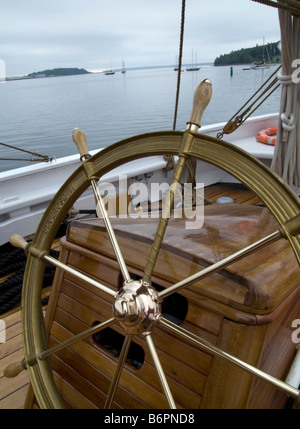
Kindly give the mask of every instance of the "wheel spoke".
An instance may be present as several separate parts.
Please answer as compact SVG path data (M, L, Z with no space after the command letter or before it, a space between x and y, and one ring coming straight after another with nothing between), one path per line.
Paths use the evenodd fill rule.
M9 378L15 377L17 375L23 370L28 368L28 366L32 366L36 365L39 360L44 361L50 356L62 350L67 347L69 347L77 342L82 340L87 337L96 333L110 326L115 323L115 319L113 317L105 322L96 325L84 331L49 349L43 351L35 355L33 354L29 355L26 360L25 358L20 362L13 363L7 366L4 371L4 375Z
M212 274L229 265L234 263L264 247L282 238L282 235L280 231L275 231L275 232L267 236L262 239L257 241L235 253L217 262L177 283L165 289L158 294L160 299L162 299L182 289L191 285L197 281L201 280L206 277Z
M49 356L53 354L58 352L67 347L69 347L77 342L82 340L110 326L115 323L115 320L116 319L112 318L102 323L97 324L90 328L82 332L63 342L53 347L38 354L38 356L37 356L39 360L43 360L47 358Z
M87 283L96 287L102 291L112 296L116 296L116 292L95 280L78 271L67 265L52 257L47 255L43 255L43 259L49 262L55 266L62 269L72 275L86 282Z
M179 158L175 169L170 192L170 197L165 206L156 233L150 252L144 272L143 280L147 282L151 282L151 278L164 236L168 223L170 217L170 213L174 206L174 189L176 186L180 186L180 181L182 177L190 151L194 142L194 134L198 132L203 113L211 98L212 92L211 82L205 78L197 88L194 97L193 104L193 108L190 120L187 123L187 127L184 133L179 152Z
M162 388L164 392L169 405L171 409L176 409L176 406L171 392L163 370L154 345L150 334L147 334L145 337L148 346L159 378Z
M115 296L117 293L104 285L80 272L71 267L52 257L43 251L42 251L35 247L32 248L28 242L26 242L24 238L16 234L10 237L10 242L13 246L22 248L32 256L41 260L44 260L76 277L80 279L93 286L94 286L112 296Z
M299 390L288 384L276 378L253 366L223 351L217 347L211 344L207 341L190 332L168 320L162 317L160 321L163 326L169 329L178 336L185 339L207 351L212 353L232 363L237 365L241 368L254 375L270 383L282 391L295 398L298 398L300 394Z
M163 213L161 218L151 247L150 252L145 269L143 279L144 281L149 282L151 281L151 278L164 236L170 217L170 213L174 206L174 187L179 185L186 163L186 157L179 157L173 178L171 187L169 200L165 204ZM187 137L192 135L186 134Z
M96 208L97 216L103 220L113 248L115 254L120 267L120 268L124 281L130 280L130 276L120 248L107 212L103 199L99 191L96 180L91 179L91 183L94 193L97 204ZM99 214L98 208L101 212Z
M112 246L119 264L121 272L125 281L130 280L130 276L128 271L120 248L117 240L106 209L104 202L97 185L97 180L93 176L89 178L93 191L96 201L96 210L97 216L103 220ZM73 139L78 149L81 156L81 160L83 164L92 157L88 152L86 138L85 134L77 128L73 132ZM87 171L88 177L90 173Z
M131 342L132 336L133 335L129 334L124 338L124 340L121 352L119 356L117 367L113 378L110 387L105 404L104 409L109 409L111 406L114 396L121 374L123 368L126 361L127 356Z

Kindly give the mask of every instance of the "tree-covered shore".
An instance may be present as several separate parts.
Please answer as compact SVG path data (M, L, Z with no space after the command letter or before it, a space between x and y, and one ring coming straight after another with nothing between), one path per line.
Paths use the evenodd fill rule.
M36 72L30 73L27 75L10 77L6 77L5 80L7 81L22 80L27 79L44 78L48 77L67 76L84 74L88 74L91 73L81 67L81 69L75 68L53 68L55 69L50 69Z
M86 74L90 73L86 70L82 68L81 69L75 68L56 68L54 69L50 69L37 72L34 72L27 75L28 78L53 77L56 76L65 76L82 74Z
M221 55L215 59L214 64L215 66L222 65L227 65L246 64L266 62L276 63L281 62L281 53L279 49L279 42L267 43L269 44L254 47L250 48L243 48L232 52L228 54Z

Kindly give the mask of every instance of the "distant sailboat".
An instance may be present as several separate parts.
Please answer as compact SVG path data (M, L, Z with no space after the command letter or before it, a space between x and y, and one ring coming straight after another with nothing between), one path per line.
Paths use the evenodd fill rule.
M251 66L251 69L254 70L268 69L270 66L268 64L262 63L260 64L255 64Z
M260 63L256 63L251 66L251 69L256 70L262 69L266 69L270 67L270 64L265 63L264 51L265 43L265 39L263 36L263 47L262 62Z
M111 75L115 74L115 71L112 70L111 61L110 64L110 69L106 69L104 73L106 74L104 75Z
M196 66L198 65L194 66L194 58L193 49L192 51L192 66L190 67L186 67L186 71L196 71L200 70L200 67ZM196 55L196 65L197 63L197 53Z
M126 72L124 61L122 58L122 74L125 74Z

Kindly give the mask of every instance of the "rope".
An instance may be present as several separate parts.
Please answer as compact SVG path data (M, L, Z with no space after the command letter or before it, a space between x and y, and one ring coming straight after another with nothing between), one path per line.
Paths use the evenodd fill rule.
M185 21L185 8L186 4L185 0L182 0L181 17L180 39L179 50L178 68L177 79L177 83L176 94L174 115L173 126L173 130L177 129L176 128L177 115L178 109L181 78L182 61L183 47L184 25ZM196 183L196 167L197 163L195 158L188 158L186 162L187 170L187 182L192 184L192 196L193 206L197 205L196 198L196 189L195 191ZM173 155L164 156L164 158L167 162L165 169L165 171L169 171L175 168L175 161ZM210 204L210 202L205 196L204 198L205 204Z
M294 129L295 127L295 120L294 116L290 111L293 107L290 105L292 97L290 97L292 96L288 97L289 103L285 112L282 112L280 116L282 127L283 127L282 142L286 142L288 139L288 133ZM287 86L289 85L293 85L292 76L291 74L287 75L283 75L282 73L278 73L278 79L281 85ZM293 91L293 87L289 90Z
M229 120L226 124L221 132L217 134L217 138L221 139L224 134L229 134L236 130L240 125L248 119L250 115L252 115L275 90L279 88L280 84L278 83L272 90L272 88L278 81L278 72L281 67L281 64L261 86L247 101ZM262 91L260 95L247 107L246 107L252 100L260 91ZM274 75L277 75L269 84L263 91L264 85L267 85ZM260 102L258 101L266 94L267 94ZM258 104L255 106L256 102Z
M173 125L173 130L177 129L176 128L177 115L178 109L180 89L181 77L182 60L183 46L184 25L185 21L185 0L182 0L181 17L180 38L179 53L178 68L177 79L177 83L174 114ZM164 159L167 163L165 167L165 171L170 171L174 169L175 167L175 163L174 156L172 155L167 155L163 157L165 158Z
M178 72L177 77L177 87L176 94L175 109L174 113L173 130L175 130L176 126L177 115L179 99L180 88L181 76L182 61L183 45L184 26L185 18L185 0L182 0L181 21L180 39L179 54Z
M46 155L42 155L38 153L27 150L1 142L0 141L0 145L14 149L20 151L30 154L39 158L41 159L26 158L28 159L12 158L0 158L0 160L12 160L21 161L40 162L49 162L53 161L54 158Z
M15 272L10 277L0 284L0 315L10 310L12 307L20 302L22 294L22 288L26 262L26 257L22 249L13 249L12 251L8 252L2 256L0 266L1 276ZM53 281L55 269L51 264L46 264L44 276L43 287L50 286ZM59 252L52 250L50 252L51 256L58 258Z
M284 0L284 4L283 2L277 2L269 0L252 0L252 1L280 9L285 10L297 15L300 14L300 7L298 2L294 0Z
M300 55L299 30L300 32L300 7L297 15L291 16L290 11L282 10L278 11L281 34L282 58L282 72L278 77L282 87L281 91L280 116L278 123L275 149L271 167L288 185L300 188L300 168L299 164L300 138L300 111L299 106L300 92L297 80L293 79L293 69L297 66Z
M14 271L19 268L18 267L20 263L21 265L24 261L24 252L22 249L18 248L14 248L10 251L7 251L5 255L1 254L0 267L1 276L5 275Z

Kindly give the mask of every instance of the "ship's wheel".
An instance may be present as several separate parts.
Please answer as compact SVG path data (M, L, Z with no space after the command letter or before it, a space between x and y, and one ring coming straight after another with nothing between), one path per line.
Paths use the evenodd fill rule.
M49 356L59 349L114 324L120 324L126 331L125 339L107 397L106 407L110 407L124 364L131 340L136 334L144 336L170 408L175 408L176 404L152 339L152 329L160 323L175 336L183 337L232 362L274 385L299 401L299 390L254 368L210 345L194 334L182 329L163 317L161 313L161 303L168 296L244 257L265 245L285 236L294 252L298 262L300 262L300 206L299 199L282 180L252 156L228 143L199 134L198 130L203 112L211 97L211 83L206 79L199 86L195 94L193 112L185 132L157 132L126 139L103 150L91 157L88 153L84 134L79 129L74 130L73 138L78 147L83 162L81 167L66 181L56 195L42 218L32 243L28 245L22 241L20 245L27 248L28 257L23 288L22 308L23 312L22 318L25 358L21 364L7 368L6 375L13 375L23 367L27 368L36 398L41 408L63 408L63 402L54 382ZM97 181L110 170L135 159L140 159L156 155L177 155L178 159L173 178L173 183L179 183L188 158L192 157L213 164L235 177L255 193L275 217L279 226L278 231L221 261L200 271L195 275L187 278L159 292L151 284L151 277L168 222L167 218L162 215L144 272L144 276L139 280L132 280L129 274L112 227L97 187ZM51 262L85 281L98 283L73 269L58 262L49 256L50 249L58 229L77 199L91 184L96 196L97 210L101 211L124 281L123 286L117 294L104 285L96 284L102 291L114 297L114 301L111 318L105 322L95 326L70 340L67 344L61 344L53 349L48 349L41 305L41 293L43 276L46 262Z

